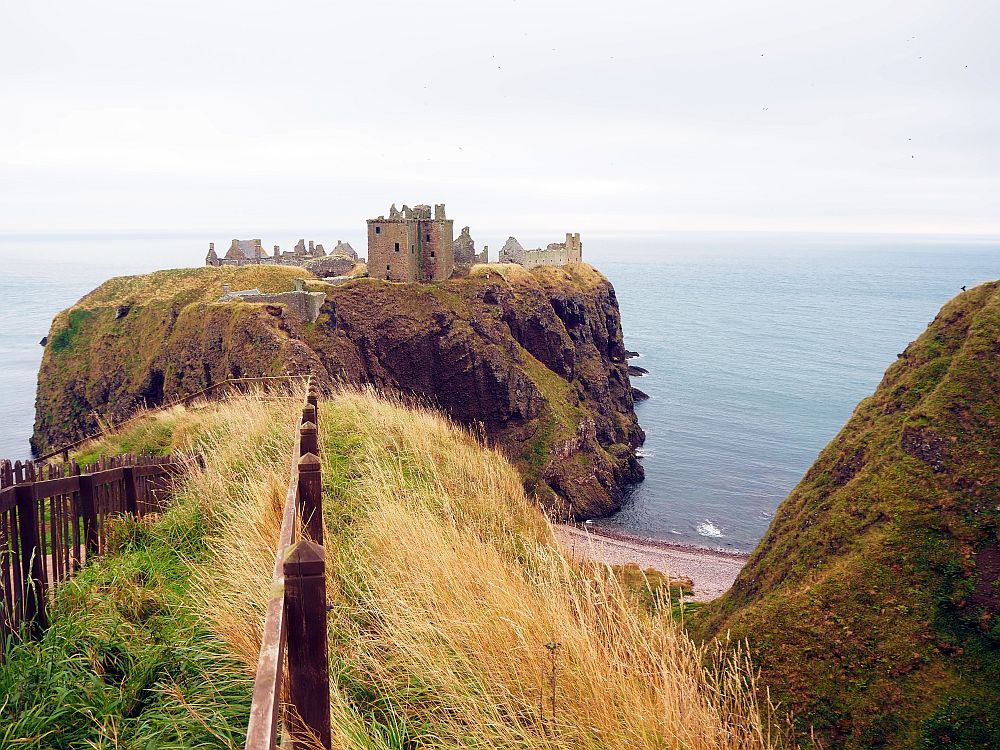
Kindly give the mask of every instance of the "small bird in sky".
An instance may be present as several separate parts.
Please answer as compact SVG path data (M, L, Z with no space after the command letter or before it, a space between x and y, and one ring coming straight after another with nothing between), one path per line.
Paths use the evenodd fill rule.
M961 288L961 291L964 292L966 291L966 287L964 284Z

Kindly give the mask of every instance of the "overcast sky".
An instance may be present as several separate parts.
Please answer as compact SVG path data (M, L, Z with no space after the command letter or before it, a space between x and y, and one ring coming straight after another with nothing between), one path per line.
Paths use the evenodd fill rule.
M295 229L353 226L396 203L446 202L455 222L499 233L650 230L779 230L1000 233L1000 3L995 0L837 0L542 2L499 0L399 2L214 2L0 1L0 232L216 232L221 239Z

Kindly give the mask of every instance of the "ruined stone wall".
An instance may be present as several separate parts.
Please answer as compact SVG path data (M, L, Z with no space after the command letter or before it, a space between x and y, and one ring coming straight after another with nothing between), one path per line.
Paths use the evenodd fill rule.
M565 245L567 249L567 254L568 262L582 262L582 242L580 238L580 233L567 233Z
M500 250L498 258L498 263L510 263L523 264L525 256L525 251L523 247L512 235Z
M562 266L569 262L569 253L565 246L561 244L551 245L544 250L540 249L530 250L526 251L522 265L528 270L541 266Z
M369 275L374 278L400 282L409 282L416 281L418 277L418 266L416 252L416 224L399 219L368 219L368 240L369 254L368 259Z
M370 277L399 282L438 281L449 278L454 270L453 231L453 221L446 219L408 219L402 218L384 219L368 220L368 242L369 248L368 265Z
M449 219L420 220L417 225L421 263L420 281L441 281L450 278L454 270L455 263L454 256L454 221Z
M303 322L314 322L318 317L326 295L322 292L290 291L282 293L251 295L239 297L240 301L251 303L268 304L275 304L284 306L289 314Z

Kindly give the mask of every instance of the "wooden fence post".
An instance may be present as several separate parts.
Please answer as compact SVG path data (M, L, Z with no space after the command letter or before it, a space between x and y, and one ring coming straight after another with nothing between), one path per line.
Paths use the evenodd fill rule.
M307 750L315 747L316 739L328 750L331 746L329 659L327 645L327 624L325 554L323 546L303 539L290 547L283 563L287 625L287 653L291 710L287 714L294 750Z
M305 529L311 539L318 544L322 544L324 535L324 524L322 506L322 485L320 459L314 453L307 453L300 458L298 465L299 478L298 482L299 514Z
M98 553L99 541L99 531L97 523L94 483L94 478L92 474L81 474L79 495L81 516L84 524L86 556L88 560Z
M307 398L307 404L313 408L313 417L312 422L318 426L318 391L314 385L310 385Z
M305 455L309 453L319 456L317 427L314 423L308 422L304 422L300 428L300 455Z
M15 493L18 521L18 527L24 600L24 620L30 624L33 635L39 635L46 626L46 614L45 610L46 596L44 588L43 568L45 551L39 543L38 515L32 484L16 486Z
M132 466L126 466L122 468L123 476L123 482L125 513L136 518L139 516L137 504L137 493L136 480Z

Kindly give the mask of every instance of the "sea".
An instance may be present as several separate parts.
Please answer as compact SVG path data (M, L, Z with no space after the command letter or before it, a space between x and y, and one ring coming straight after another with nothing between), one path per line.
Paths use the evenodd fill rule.
M625 533L683 544L748 552L765 533L778 505L850 416L857 403L873 391L898 352L921 333L944 303L971 285L1000 278L1000 238L840 234L670 233L657 235L592 234L584 237L584 257L605 273L615 286L627 347L639 353L632 363L650 372L632 382L651 397L635 407L647 439L640 452L647 478L629 490L624 508L612 517L592 521ZM0 456L26 458L33 420L37 370L52 317L111 276L202 264L207 243L203 236L55 236L0 236L0 322ZM360 250L363 239L344 235Z

